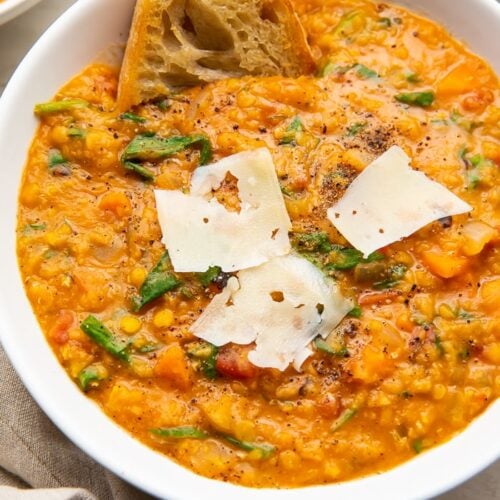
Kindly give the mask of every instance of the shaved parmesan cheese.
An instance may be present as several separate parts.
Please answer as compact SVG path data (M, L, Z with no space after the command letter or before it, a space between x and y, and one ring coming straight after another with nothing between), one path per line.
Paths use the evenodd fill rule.
M369 165L363 171L351 184L342 198L328 210L327 214L330 221L348 241L366 257L374 251L411 234L431 222L444 217L472 211L472 207L456 196L443 186L410 167L410 159L400 147L393 146Z
M352 302L344 298L333 281L323 275L323 273L306 259L293 255L276 258L256 268L240 271L236 277L230 278L225 289L215 297L191 328L193 334L218 346L232 342L238 344L256 343L256 348L249 353L249 359L255 366L276 368L283 371L292 361L298 370L304 361L311 353L308 344L319 334L325 339L332 330L353 307Z
M213 266L219 266L227 272L258 266L274 257L288 254L291 248L288 233L291 227L271 155L266 148L235 154L209 166L200 167L193 173L190 195L177 191L155 190L157 209L163 236L162 242L167 246L175 272L202 272ZM213 191L219 188L229 171L236 178L241 202L240 213L229 211L213 196Z

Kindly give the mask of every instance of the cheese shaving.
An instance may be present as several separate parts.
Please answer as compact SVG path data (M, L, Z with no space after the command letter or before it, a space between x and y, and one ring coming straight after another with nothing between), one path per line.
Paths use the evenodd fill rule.
M312 352L308 347L313 338L319 335L326 338L334 328L353 307L352 302L344 298L334 282L306 259L291 254L286 256L276 258L256 268L240 271L236 277L230 278L225 289L215 297L191 328L193 334L217 346L232 342L238 344L249 344L255 341L256 347L249 354L249 359L255 366L285 370L292 361L297 370Z
M433 221L444 217L472 211L472 207L453 194L445 187L410 167L410 159L400 147L393 146L369 165L362 172L351 184L342 198L328 210L327 215L331 222L348 241L366 257L372 252L411 234Z
M267 149L261 148L256 150L235 154L211 165L198 168L193 174L190 195L179 191L155 190L155 194L159 220L163 235L162 243L167 247L175 272L202 272L213 266L220 266L223 271L230 272L257 266L275 257L288 254L291 248L288 235L291 225L281 192L271 155ZM241 203L239 212L229 211L212 195L218 189L229 172L236 178Z

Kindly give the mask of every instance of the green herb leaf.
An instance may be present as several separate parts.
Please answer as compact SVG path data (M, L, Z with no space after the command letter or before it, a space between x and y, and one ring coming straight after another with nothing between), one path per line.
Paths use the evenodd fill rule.
M357 135L358 133L366 128L367 124L366 122L358 122L350 126L347 130L347 136L350 137Z
M323 232L317 232L313 233L295 233L293 239L293 244L296 249L300 252L314 252L327 253L331 251L332 247L327 234Z
M395 99L399 102L410 105L422 107L426 107L431 106L435 99L435 94L431 91L427 91L425 92L420 92L402 93L395 96Z
M163 438L174 439L205 439L209 437L209 434L205 431L196 427L190 426L177 426L179 427L159 428L155 428L150 430L151 433L155 435Z
M127 120L132 121L136 123L143 123L147 121L146 119L138 115L131 112L126 112L121 114L119 117L122 120Z
M159 297L183 284L170 270L170 259L167 251L165 252L160 259L147 276L139 291L139 296L135 296L132 300L132 311L137 312L144 306Z
M92 315L90 315L81 323L80 327L84 333L88 335L95 342L102 347L113 356L126 362L130 362L130 356L128 351L129 347L129 343L128 339L113 334L105 325Z
M356 22L359 21L361 25L361 20L365 17L362 11L358 10L354 10L349 12L342 16L339 22L332 32L333 36L346 36L350 35L356 31Z
M434 341L435 346L440 356L444 355L445 354L445 350L442 344L441 337L438 335L436 335Z
M314 340L314 344L317 349L330 355L341 357L347 357L349 354L347 349L345 346L341 346L340 349L336 349L327 342L320 337L318 337Z
M399 282L404 276L408 268L403 264L395 264L388 269L388 278L384 280L374 283L373 287L378 290L384 289L391 288L398 284Z
M48 155L48 165L49 169L53 168L57 165L66 164L67 160L63 157L61 152L57 149L50 149Z
M188 355L201 361L201 368L206 377L210 379L215 379L218 375L216 365L219 348L211 343L203 341L199 341L188 344L187 349Z
M129 161L125 161L127 162L123 162L123 167L127 170L133 172L137 174L143 178L148 181L153 181L155 178L155 174L148 168L136 163Z
M356 318L360 318L362 314L362 310L360 306L358 305L357 305L354 307L348 312L348 316Z
M80 138L85 138L86 134L86 131L83 129L75 127L70 127L67 132L67 134L69 137Z
M212 282L214 282L221 272L223 270L218 266L213 266L203 273L198 273L197 276L200 282L204 287L208 287Z
M274 446L267 444L258 444L240 440L232 436L227 435L223 435L224 439L235 446L243 450L248 452L252 452L257 450L260 454L260 459L266 459L270 457L276 450Z
M299 116L295 116L287 128L285 134L282 138L279 144L283 145L287 144L291 144L295 145L295 142L297 133L302 132L304 129L302 122Z
M362 64L357 64L353 66L353 68L359 77L364 79L368 79L375 78L379 76L377 72L367 67Z
M200 164L205 166L212 158L212 148L209 139L203 135L181 136L174 136L167 138L162 138L155 135L147 134L142 134L135 137L128 145L122 154L121 159L122 163L130 161L157 161L182 151L190 147L200 147Z
M66 99L59 101L54 101L43 103L37 104L34 109L35 114L42 116L49 114L66 111L72 111L72 110L84 108L89 106L88 102L82 99Z
M423 444L423 440L421 439L417 439L413 441L412 446L412 447L416 454L420 454L423 450L424 449Z
M413 83L415 84L420 82L421 80L420 78L417 74L413 72L410 72L405 75L406 82Z
M391 27L392 23L390 18L386 17L382 17L378 19L378 21L382 27L387 28Z
M27 234L32 231L42 231L46 230L47 226L44 222L39 224L28 224L23 227L22 232L23 234Z
M345 410L344 410L340 416L336 419L332 425L331 429L332 433L338 430L351 420L357 413L357 409L355 408L349 408Z
M339 65L333 62L329 61L329 62L325 64L318 74L319 77L325 77L331 74L342 75L346 73L353 68L353 65Z
M104 380L108 375L106 367L101 363L94 363L81 370L77 377L78 382L82 390L86 392L93 387L97 387L100 381Z

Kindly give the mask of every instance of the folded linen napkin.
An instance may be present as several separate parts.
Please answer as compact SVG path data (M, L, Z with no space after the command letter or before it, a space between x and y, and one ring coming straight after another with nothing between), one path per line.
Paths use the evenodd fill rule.
M136 489L99 465L69 441L51 422L39 408L25 389L0 346L0 500L145 500L153 498Z

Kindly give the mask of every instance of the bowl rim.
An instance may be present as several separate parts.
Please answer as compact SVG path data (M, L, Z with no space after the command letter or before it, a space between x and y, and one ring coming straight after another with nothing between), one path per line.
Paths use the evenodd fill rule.
M419 456L379 475L373 475L341 483L286 490L272 489L252 489L205 478L197 475L137 441L112 421L70 381L46 342L25 295L17 266L11 270L12 263L17 263L15 252L15 234L7 234L5 244L0 245L0 258L4 253L7 258L6 275L14 281L14 294L10 288L12 281L7 279L9 286L0 283L0 339L7 354L23 383L37 403L62 432L82 450L114 473L143 490L157 496L183 500L194 498L203 490L206 500L238 497L242 500L263 500L267 498L290 500L300 500L306 493L311 500L323 498L326 494L346 500L358 498L369 490L373 499L426 498L439 494L461 483L492 463L500 457L500 443L484 435L483 429L495 429L500 417L500 399L495 402L463 431L451 440L426 452ZM52 25L30 51L19 66L0 99L0 151L4 145L8 149L9 129L13 128L12 119L22 96L22 91L39 58L66 36L70 28L78 25L81 18L105 8L102 0L78 1ZM22 325L43 339L35 339L37 346L47 358L41 358L48 373L41 373L33 366L33 354L26 353L14 332L21 324L18 313L24 314ZM467 461L457 461L444 475L439 469L456 455L462 455L467 450ZM8 204L17 193L0 197L0 213L7 213L14 208ZM82 428L72 422L76 418L92 418L98 432L85 422ZM6 221L0 218L0 231L12 228L13 220ZM491 0L468 0L470 4L492 5ZM151 466L151 471L131 466L139 458L142 466ZM54 380L59 384L57 394L46 385ZM2 180L9 179L0 171L0 194L4 188ZM491 10L500 25L500 8ZM128 10L134 0L120 0ZM24 160L15 185L18 189L20 176L24 169ZM68 405L61 408L61 396ZM13 216L18 216L16 203ZM26 148L21 157L26 159ZM430 480L419 481L422 477Z
M0 3L0 25L5 23L13 19L24 12L32 7L42 0L7 0L4 2Z

